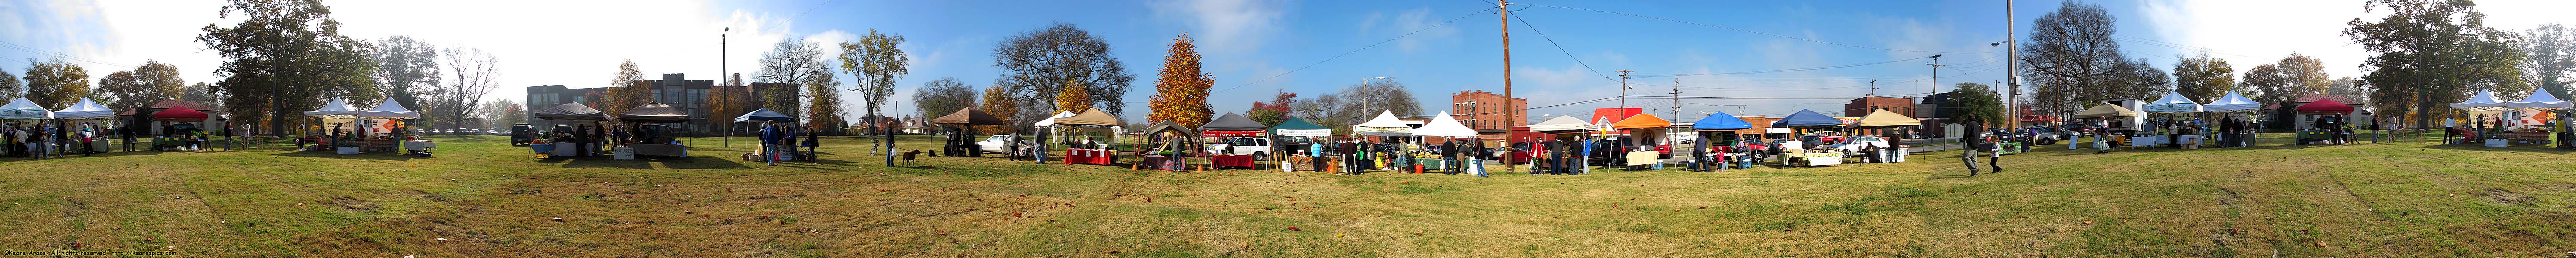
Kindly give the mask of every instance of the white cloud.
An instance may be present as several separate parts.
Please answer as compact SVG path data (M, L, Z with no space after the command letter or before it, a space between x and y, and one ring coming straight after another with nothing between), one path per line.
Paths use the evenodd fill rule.
M2211 49L2217 57L2230 60L2239 73L2256 65L2274 63L2294 52L2319 58L2327 67L2330 75L2337 77L2362 75L2360 65L2371 54L2340 34L2354 18L2372 22L2388 14L2384 9L2374 13L2363 13L2361 3L2350 1L2316 0L2249 1L2204 0L2147 1L2137 1L2151 28L2128 30L2124 35ZM2576 9L2576 1L2481 1L2478 10L2488 15L2486 26L2517 32L2545 23L2568 23L2563 14L2565 10ZM2134 50L2153 49L2157 52L2182 51L2143 42L2125 42L2124 47Z
M1279 31L1279 22L1283 16L1283 1L1247 0L1175 0L1152 3L1150 8L1160 17L1179 20L1190 27L1192 36L1200 41L1199 48L1218 52L1242 53L1257 49Z
M600 87L613 74L617 63L631 58L649 74L688 73L690 79L721 80L718 63L729 63L731 72L748 74L760 53L787 34L797 32L778 21L785 17L741 11L721 12L708 0L552 1L459 0L428 4L393 1L331 1L333 17L344 24L339 32L354 38L371 41L394 35L407 35L443 47L473 47L492 53L506 70L499 80L501 87L486 99L519 99L527 86L560 84L575 87ZM108 29L97 31L59 29L63 34L101 35L102 39L68 43L63 49L85 58L131 65L152 59L178 66L190 83L215 80L211 70L225 60L193 40L208 23L231 27L233 23L216 17L223 3L215 1L99 1L96 20ZM728 35L731 48L720 48L718 35Z

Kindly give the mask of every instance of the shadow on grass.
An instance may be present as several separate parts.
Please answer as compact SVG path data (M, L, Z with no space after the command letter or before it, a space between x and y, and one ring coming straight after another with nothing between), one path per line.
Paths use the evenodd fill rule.
M2436 145L2426 145L2418 148L2439 149L2464 150L2475 151L2498 151L2553 154L2563 154L2576 153L2576 150L2547 148L2543 147L2524 147L2520 146L2512 147L2486 147L2482 145L2470 144L2438 144Z
M418 157L407 155L395 155L390 153L380 152L367 152L358 154L346 155L325 151L291 151L271 154L271 156L305 157L322 158L351 158L381 160L396 161L407 161Z

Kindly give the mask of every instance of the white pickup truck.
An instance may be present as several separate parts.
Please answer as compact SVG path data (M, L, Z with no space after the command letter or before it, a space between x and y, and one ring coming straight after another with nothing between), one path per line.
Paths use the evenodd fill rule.
M977 147L977 151L988 153L1007 154L1011 153L1011 143L1018 140L1018 136L1014 134L989 135L987 139L975 143Z
M1271 142L1267 138L1247 137L1235 137L1228 138L1221 142L1210 144L1209 151L1221 154L1230 154L1253 155L1258 159L1266 159L1267 152L1271 150Z

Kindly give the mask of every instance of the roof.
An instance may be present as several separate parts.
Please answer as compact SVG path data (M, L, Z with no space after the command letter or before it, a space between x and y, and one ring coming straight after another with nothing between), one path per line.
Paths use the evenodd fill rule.
M1715 112L1715 113L1694 123L1692 127L1697 130L1736 130L1752 128L1753 125L1747 121L1724 112Z
M618 116L621 122L674 123L690 121L689 115L670 105L657 102L649 102L632 109Z
M601 121L605 120L604 112L587 106L577 102L570 102L534 112L532 116L539 119L548 120L570 120Z
M1854 127L1880 127L1903 126L1912 126L1921 125L1921 121L1916 119L1883 109L1879 109L1867 115L1860 118L1854 125Z
M2339 95L2323 94L2305 94L2293 100L2293 102L2302 104L2315 102L2319 100L2332 100L2339 103L2354 103L2349 99ZM2280 103L2269 103L2262 109L2276 109L2281 108Z
M1073 116L1054 119L1054 123L1063 125L1076 126L1099 126L1104 127L1121 125L1120 121L1115 117L1099 110L1095 109L1087 109Z
M1454 138L1473 138L1477 136L1478 132L1465 126L1450 116L1448 112L1443 111L1436 117L1421 128L1413 129L1412 133L1418 136L1453 137Z
M997 117L993 116L974 107L966 107L959 110L943 116L928 120L934 124L955 124L971 126L990 125L1003 125L1007 123Z
M1834 117L1826 116L1811 110L1802 109L1802 110L1789 116L1783 118L1775 123L1774 127L1811 127L1834 126L1843 126L1843 121Z
M1544 133L1558 133L1587 131L1600 128L1573 116L1559 116L1544 121L1540 123L1529 125L1530 131Z
M1412 127L1397 118L1389 111L1382 111L1381 114L1370 120L1353 126L1353 132L1357 134L1371 136L1413 136L1410 131Z
M1200 130L1213 131L1259 131L1268 129L1269 127L1240 114L1229 112L1201 126Z
M168 109L174 107L186 107L190 109L202 111L212 110L212 108L200 102L179 100L162 100L146 107L146 109ZM134 109L127 109L118 113L119 116L130 116L138 112Z
M1672 126L1671 121L1649 114L1635 114L1612 124L1613 128L1624 129L1659 128L1667 128Z
M748 112L738 117L734 120L737 122L762 121L773 121L784 122L795 121L794 117L785 115L785 114L764 108Z

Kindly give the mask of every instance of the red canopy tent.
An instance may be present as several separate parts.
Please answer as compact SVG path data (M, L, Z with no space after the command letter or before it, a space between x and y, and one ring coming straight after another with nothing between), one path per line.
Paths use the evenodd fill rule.
M2298 114L2321 115L2347 115L2352 113L2355 109L2351 106L2327 99L2319 99L2319 100L2299 106L2295 108Z
M171 108L159 111L151 114L152 121L179 122L200 122L204 121L209 117L206 113L185 107L171 107Z

